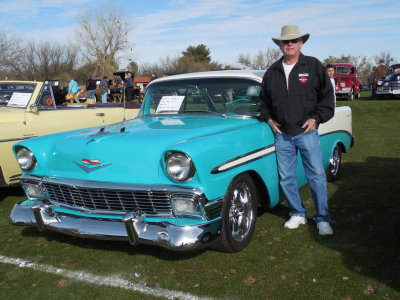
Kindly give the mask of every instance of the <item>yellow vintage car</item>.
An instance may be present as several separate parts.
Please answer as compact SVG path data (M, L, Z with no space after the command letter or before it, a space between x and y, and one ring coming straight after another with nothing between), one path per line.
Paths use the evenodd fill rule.
M138 104L133 102L127 103L89 104L84 103L80 104L67 104L57 105L54 97L52 85L48 82L26 81L0 81L0 187L19 184L19 179L21 172L12 152L12 146L19 141L47 134L83 128L110 124L134 118L137 114L140 108Z

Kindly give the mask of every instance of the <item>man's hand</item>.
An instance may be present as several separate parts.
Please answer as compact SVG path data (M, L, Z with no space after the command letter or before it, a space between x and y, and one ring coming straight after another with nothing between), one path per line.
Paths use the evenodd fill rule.
M268 123L272 130L277 133L282 134L281 130L279 128L281 125L272 119L270 119L272 118L268 119Z
M317 123L315 119L310 119L312 118L308 119L303 125L303 126L301 127L305 129L304 134L310 132L308 131L315 130L317 127Z

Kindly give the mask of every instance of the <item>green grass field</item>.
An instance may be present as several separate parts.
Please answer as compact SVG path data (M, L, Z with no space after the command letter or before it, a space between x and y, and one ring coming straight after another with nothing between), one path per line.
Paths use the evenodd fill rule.
M207 250L190 253L174 253L157 247L143 246L132 248L129 243L86 240L49 232L41 233L34 228L26 228L9 225L7 218L14 203L24 197L19 189L2 189L0 199L0 257L20 258L39 264L75 271L84 271L94 275L115 276L149 288L174 290L202 297L229 299L400 299L400 184L400 121L400 100L372 100L363 93L363 98L350 102L338 101L338 106L347 105L352 106L355 145L349 153L343 155L342 175L338 181L328 185L330 206L333 219L332 225L335 235L326 237L320 237L311 218L313 213L311 196L307 187L300 191L309 210L309 223L297 230L288 230L282 227L288 211L285 203L261 213L257 220L256 230L250 245L240 253L230 254ZM155 295L146 295L132 290L81 282L80 277L53 274L0 262L0 299L155 299Z

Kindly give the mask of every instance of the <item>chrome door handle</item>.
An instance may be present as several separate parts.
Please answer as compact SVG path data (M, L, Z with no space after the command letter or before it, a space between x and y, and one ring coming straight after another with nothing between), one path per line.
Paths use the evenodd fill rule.
M105 116L105 113L96 113L96 116Z

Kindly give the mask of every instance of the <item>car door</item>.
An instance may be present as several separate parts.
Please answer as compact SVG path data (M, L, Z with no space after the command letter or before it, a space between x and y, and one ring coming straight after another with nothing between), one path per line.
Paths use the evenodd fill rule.
M106 111L88 108L82 105L82 107L56 106L54 97L51 86L50 84L45 84L36 102L26 113L26 122L33 130L39 136L52 133L65 131L88 127L99 126L105 124Z

